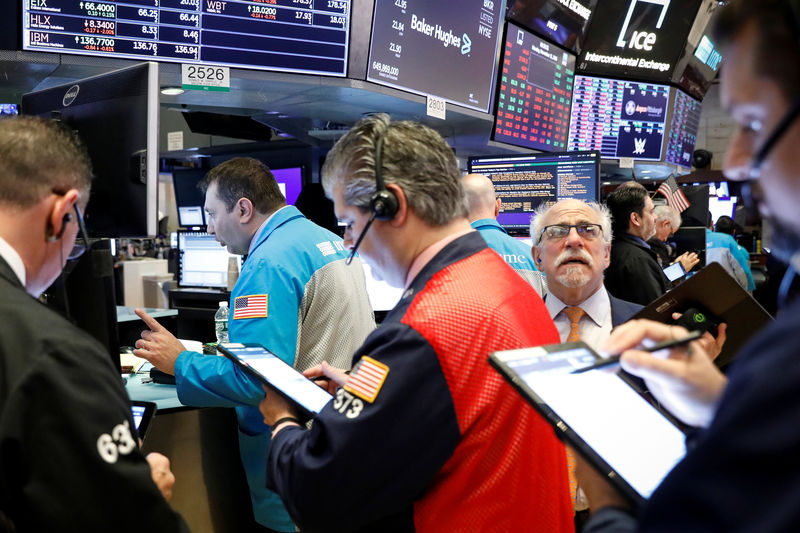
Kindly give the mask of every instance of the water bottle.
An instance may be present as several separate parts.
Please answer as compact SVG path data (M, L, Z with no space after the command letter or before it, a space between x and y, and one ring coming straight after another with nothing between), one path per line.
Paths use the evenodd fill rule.
M229 341L228 336L228 318L229 314L228 303L227 301L220 301L218 310L216 312L214 317L216 338L218 343L226 343Z

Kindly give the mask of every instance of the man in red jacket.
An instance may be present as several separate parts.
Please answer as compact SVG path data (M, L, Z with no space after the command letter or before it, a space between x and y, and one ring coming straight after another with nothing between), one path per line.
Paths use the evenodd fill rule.
M573 527L564 449L546 422L487 364L489 352L558 342L558 335L539 295L470 228L458 167L451 149L435 131L413 122L390 123L388 115L376 115L361 121L331 149L323 169L323 186L334 201L337 217L346 224L345 247L355 250L390 284L406 289L401 300L353 356L354 370L345 378L329 367L312 369L307 374L325 374L341 384L309 430L291 419L292 409L276 394L268 391L260 409L273 429L268 485L279 493L302 531L571 531Z

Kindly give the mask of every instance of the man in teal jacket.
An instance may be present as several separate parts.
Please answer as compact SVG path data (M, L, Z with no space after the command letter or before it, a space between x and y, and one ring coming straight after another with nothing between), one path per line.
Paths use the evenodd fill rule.
M260 343L301 371L325 361L335 366L349 368L352 354L375 326L366 290L361 264L345 265L347 254L339 237L309 221L294 206L287 206L269 169L259 161L249 158L236 158L221 164L211 170L201 184L206 193L205 208L208 214L208 230L230 253L247 255L239 278L231 293L229 331L230 341ZM249 485L255 518L261 524L275 531L296 531L278 495L266 489L266 464L271 433L257 407L265 394L260 384L234 366L229 360L188 351L152 318L137 310L150 328L137 343L135 354L150 360L158 369L175 374L179 399L186 405L235 407L238 416L240 452Z
M531 284L542 297L546 292L546 284L543 276L536 267L531 254L531 245L523 242L510 236L502 226L496 220L501 204L501 199L496 197L494 187L490 179L481 174L469 174L462 178L462 185L465 191L468 205L468 216L471 226L479 232L489 247L496 252L527 281Z

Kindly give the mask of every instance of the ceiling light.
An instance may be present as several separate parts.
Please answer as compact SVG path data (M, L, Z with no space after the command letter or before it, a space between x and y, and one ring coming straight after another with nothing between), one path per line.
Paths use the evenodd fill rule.
M176 86L166 86L161 88L160 92L164 95L170 96L174 96L182 94L185 92L183 88Z

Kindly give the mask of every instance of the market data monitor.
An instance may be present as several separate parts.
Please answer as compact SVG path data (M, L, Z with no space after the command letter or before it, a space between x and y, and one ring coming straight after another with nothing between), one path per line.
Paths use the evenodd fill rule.
M567 142L570 104L574 76L575 56L509 22L507 26L503 58L497 92L497 108L493 140L542 151L565 151Z
M676 89L672 116L667 144L665 161L669 163L691 169L694 150L696 144L701 112L701 103L682 92Z
M494 186L497 197L501 199L501 210L497 218L498 222L512 234L527 234L532 213L541 203L552 204L562 199L572 198L588 201L599 201L599 172L600 154L596 151L584 152L546 153L523 156L491 157L474 158L469 161L469 172L485 175L490 178Z
M30 50L169 61L185 63L207 63L290 72L346 76L351 0L276 0L254 1L200 0L126 0L116 1L24 0L22 13L23 32L23 49Z
M603 158L610 159L630 157L640 160L660 160L669 98L669 87L665 85L575 75L569 132L568 150L599 150Z
M499 0L382 0L375 3L367 80L373 82L423 95L431 95L452 103L485 112L489 110L494 68L503 3Z

